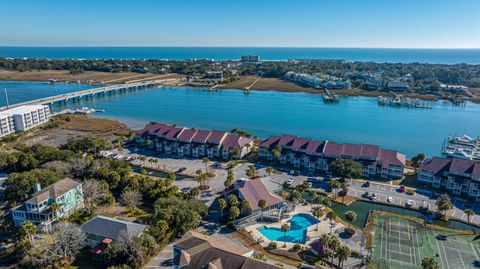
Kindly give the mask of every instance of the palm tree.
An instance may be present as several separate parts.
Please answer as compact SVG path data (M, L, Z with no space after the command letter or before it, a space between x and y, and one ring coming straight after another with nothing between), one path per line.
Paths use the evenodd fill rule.
M268 176L272 176L271 175L273 172L273 168L269 166L269 167L266 168L266 172Z
M205 157L202 159L202 163L205 164L205 174L208 174L208 163L210 162L209 158Z
M263 210L266 206L266 201L264 199L260 199L258 202L258 206L261 210L261 222L263 222Z
M470 225L471 217L472 216L476 213L473 210L469 209L465 209L464 212L467 216L467 220ZM473 227L472 228L473 230Z
M284 233L284 247L286 247L286 241L287 239L286 234L290 229L290 225L288 223L284 223L281 225L281 229Z
M52 212L53 218L54 219L56 219L57 213L57 212L60 208L59 204L55 203L54 203L50 205L50 211Z
M426 257L422 259L421 264L422 268L425 269L440 269L440 267L437 261L432 257Z
M345 260L347 260L351 253L350 249L346 246L340 246L337 251L335 256L338 260L338 266L339 268L343 268L343 264Z
M324 214L325 213L321 207L317 206L312 209L312 213L317 219L321 218ZM318 232L318 223L321 221L317 222L316 229Z
M34 244L34 234L35 234L37 230L35 225L31 222L29 221L25 221L21 223L20 230L23 235L28 239L32 247Z
M349 228L351 225L351 223L355 222L355 221L357 217L356 213L352 211L348 211L345 213L345 217L346 219L349 223Z
M240 204L241 209L241 213L244 215L248 213L248 211L250 208L250 206L249 201L245 200L242 200Z
M280 158L282 149L283 148L279 145L278 145L272 150L271 154L272 152L273 161L274 159L274 164L276 164L276 161Z
M328 250L327 248L331 239L331 237L327 234L322 234L319 239L319 243L322 245L323 253L324 258L328 258L329 255ZM320 248L317 253L320 258Z
M217 204L219 211L220 209L221 217L223 217L223 210L227 207L227 203L226 203L225 199L221 198L219 198L217 202L219 204Z
M331 236L331 239L328 243L328 248L330 249L331 253L331 263L333 269L333 261L335 256L337 256L337 252L340 246L340 243L337 237L335 237Z
M200 186L205 185L206 175L205 173L201 173L201 174L197 176L197 181L198 181ZM202 188L201 189L202 191Z
M333 232L332 230L333 228L333 221L336 217L336 213L333 211L329 211L326 215L326 219L327 217L330 221L330 234L334 233Z

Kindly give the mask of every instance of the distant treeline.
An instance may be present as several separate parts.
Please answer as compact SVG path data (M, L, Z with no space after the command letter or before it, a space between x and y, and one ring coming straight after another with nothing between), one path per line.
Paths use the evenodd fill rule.
M163 60L109 60L97 59L87 60L65 59L60 60L36 59L0 58L0 68L17 71L44 70L70 70L74 75L86 71L119 72L127 71L142 73L177 73L192 76L201 76L207 71L224 71L224 77L232 79L239 75L249 75L260 74L266 77L280 78L288 71L304 73L321 73L350 79L354 87L360 87L368 75L382 72L382 76L395 78L411 74L409 85L416 88L423 88L440 83L462 85L473 87L480 87L480 65L458 64L449 65L445 64L399 63L350 62L331 60L317 60L269 61L258 64L243 65L238 62L232 61L190 60L177 61Z

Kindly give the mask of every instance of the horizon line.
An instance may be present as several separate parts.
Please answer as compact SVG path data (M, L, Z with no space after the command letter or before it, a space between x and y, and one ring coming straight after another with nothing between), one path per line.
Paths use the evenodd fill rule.
M326 47L318 46L319 47L313 46L235 46L203 45L0 45L0 48L10 47L13 48L281 48L317 49L383 49L426 50L480 50L480 47L420 47L356 47L340 46L336 47L324 46Z

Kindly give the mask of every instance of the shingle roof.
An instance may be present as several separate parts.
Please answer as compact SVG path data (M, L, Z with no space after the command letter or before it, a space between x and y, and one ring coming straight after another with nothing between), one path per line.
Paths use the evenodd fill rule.
M278 136L271 136L265 140L261 142L259 146L262 147L271 148L275 147L278 143L280 139L280 137Z
M154 132L164 126L165 126L165 124L157 123L148 123L143 129L139 130L136 132L138 135L142 135L142 134Z
M225 238L217 239L209 238L201 234L194 232L188 232L174 247L180 248L184 251L174 257L174 265L180 265L181 263L183 269L202 269L206 268L227 269L278 269L279 267L265 263L261 261L242 256L252 251L238 245Z
M128 236L133 237L139 236L148 226L136 223L135 223L103 216L97 216L85 223L80 226L82 230L86 233L93 234L98 236L112 239L117 240L121 234L126 232Z
M266 201L266 207L278 204L284 202L284 200L278 196L268 191L260 179L254 179L250 180L246 180L239 182L239 186L238 190L242 195L249 203L252 210L260 209L257 203L262 199Z
M25 203L36 204L37 204L49 198L57 198L66 193L72 189L77 187L78 186L82 184L69 178L65 178L65 179L60 180L49 186L40 190L32 195L32 197Z
M181 132L185 129L184 128L180 128L174 127L175 128L171 128L165 135L165 138L168 139L172 139L176 138L179 134Z
M185 129L178 135L177 139L184 142L190 142L196 133L197 131L193 129Z
M208 136L207 141L209 143L220 144L223 140L227 134L226 132L218 131L211 131L210 135Z
M192 141L200 143L205 143L211 132L212 131L202 130L198 130L194 136L193 135Z

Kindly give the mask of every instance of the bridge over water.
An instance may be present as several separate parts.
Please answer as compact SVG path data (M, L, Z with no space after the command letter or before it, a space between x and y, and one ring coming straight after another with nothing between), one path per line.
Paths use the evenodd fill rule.
M163 79L122 84L107 86L85 90L69 93L48 97L23 102L10 105L8 108L13 108L25 105L44 105L65 104L69 102L74 102L79 101L83 98L84 99L94 98L100 96L116 95L116 94L142 90L149 88L168 87L174 86L180 84L183 80L176 78L167 78ZM0 111L8 109L6 105L5 107L0 107Z

